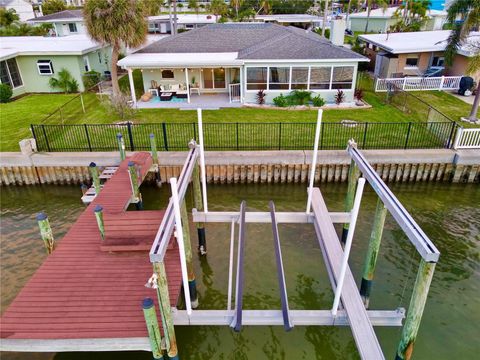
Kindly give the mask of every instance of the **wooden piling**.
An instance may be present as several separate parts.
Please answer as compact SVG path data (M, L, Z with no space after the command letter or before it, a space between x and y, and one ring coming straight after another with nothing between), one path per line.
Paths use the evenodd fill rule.
M167 352L169 359L179 359L172 314L166 272L164 262L155 262L153 265L154 271L157 276L157 294L161 315Z
M129 160L128 165L128 169L130 177L130 179L132 187L132 199L131 201L135 203L137 211L138 210L142 210L143 208L143 203L141 193L140 193L138 177L136 169L135 163Z
M98 196L99 192L100 194L101 188L99 176L99 173L98 168L94 162L91 162L89 165L89 169L95 191L95 192Z
M155 309L153 300L150 298L145 298L142 302L142 307L147 329L149 337L150 344L152 352L153 359L161 360L163 359L162 348L162 342L160 330Z
M359 170L355 162L351 160L348 176L348 186L347 193L344 206L345 212L349 212L352 210L355 194L356 188L356 184L359 177ZM345 244L349 228L349 223L345 223L343 226L342 235L342 244Z
M103 216L103 207L100 205L96 205L95 209L94 207L94 212L99 230L99 231L101 235L103 241L105 237L104 221Z
M125 145L123 137L121 133L118 133L117 136L118 146L120 154L121 161L124 161L126 157L125 149Z
M414 345L418 331L433 275L436 263L429 263L422 259L421 260L416 280L410 302L405 323L403 329L395 360L410 360L412 355Z
M40 212L36 217L40 230L41 237L44 243L44 246L46 250L47 254L51 254L54 250L55 244L52 231L49 222L48 217L44 212Z
M360 294L364 303L367 310L369 306L369 300L374 274L378 254L381 242L385 220L387 214L387 210L380 197L377 201L376 210L368 248L365 260L362 279L361 281Z
M198 162L194 166L192 177L193 188L194 204L196 210L200 212L203 211L203 205L201 188L200 183L200 170ZM201 255L205 255L207 251L206 245L205 226L203 222L198 222L196 223L198 238L198 249Z
M194 309L198 307L198 298L197 293L195 276L192 259L193 258L192 253L189 222L187 208L185 199L183 199L181 206L181 218L182 222L183 238L187 270L190 298L191 305Z

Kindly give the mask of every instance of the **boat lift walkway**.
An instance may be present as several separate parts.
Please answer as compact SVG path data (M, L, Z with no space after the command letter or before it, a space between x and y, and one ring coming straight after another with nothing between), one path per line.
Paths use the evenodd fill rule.
M152 290L145 287L145 281L153 272L144 252L136 251L149 249L163 216L164 211L125 211L133 198L127 163L133 161L138 170L139 180L143 180L150 168L152 161L149 153L144 152L135 154L123 161L99 193L74 224L4 313L1 319L0 335L1 351L30 351L35 352L137 350L150 350L148 335L140 303L141 299L151 294ZM172 248L166 250L165 262L168 276L171 307L176 305L181 286L181 276L178 249ZM105 219L105 239L103 242L95 217L94 210L97 205L102 205ZM144 238L144 245L125 242L125 237L134 234ZM145 231L145 221L153 217L154 229ZM119 238L115 231L127 235ZM115 225L116 220L121 220L119 224ZM108 247L104 241L109 241Z

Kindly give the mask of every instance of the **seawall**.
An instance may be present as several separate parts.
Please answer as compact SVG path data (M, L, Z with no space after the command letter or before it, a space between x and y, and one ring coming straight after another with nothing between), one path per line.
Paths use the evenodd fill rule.
M480 182L480 150L424 149L422 150L363 150L362 152L374 167L383 180L390 182L440 181L447 182ZM308 182L312 151L213 151L206 154L207 181L211 183L273 183ZM95 162L99 167L119 165L120 159L118 152L38 153L25 154L4 152L0 154L0 175L1 185L68 184L90 183L89 162ZM316 182L342 182L347 180L350 159L345 150L324 150L319 152L315 176ZM173 176L179 176L187 152L159 152L160 173L163 183Z

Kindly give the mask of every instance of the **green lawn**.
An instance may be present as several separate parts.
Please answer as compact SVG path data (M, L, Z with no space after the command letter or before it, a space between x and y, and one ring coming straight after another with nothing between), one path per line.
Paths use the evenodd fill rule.
M6 104L0 104L0 151L18 151L18 141L31 135L29 129L30 124L109 124L119 121L118 117L109 115L95 94L89 93L82 95L85 112L83 112L80 98L74 95L52 94L32 94ZM364 99L373 107L369 109L337 110L331 109L324 111L324 122L338 122L345 119L371 123L385 122L398 124L395 129L402 129L397 139L391 128L381 125L369 126L369 139L375 138L386 147L392 142L401 147L408 124L402 125L398 123L416 122L423 123L426 117L414 113L406 114L394 107L382 103L380 95L366 90ZM315 123L317 110L307 110L301 111L246 108L231 108L227 109L204 111L204 123L253 123L257 122L277 123L282 122ZM143 109L137 111L133 119L134 123L191 123L196 122L196 112L171 109ZM258 135L246 130L240 141L258 141L261 136L268 137L268 131L282 131L282 138L294 143L299 138L310 136L311 126L286 129L280 130L272 125L255 128L266 133ZM336 129L337 134L331 136L353 136L357 139L363 138L363 126L349 129L342 126L331 126L332 132ZM178 140L183 143L185 137L191 136L192 130L181 130L172 125L168 127L172 133L185 132ZM221 132L227 137L234 137L232 127L227 129L227 125L218 125L217 128L223 127ZM425 131L419 126L411 133L421 139ZM120 81L122 89L128 91L128 77L124 76ZM141 73L135 72L135 87L141 86ZM68 100L72 100L62 107L62 111L53 112ZM325 138L325 147L336 146L328 143L329 139ZM213 135L209 142L214 143L219 140ZM451 113L458 113L463 110L448 109ZM456 102L461 101L445 93ZM48 114L54 112L49 118L45 119ZM72 134L74 141L76 137Z

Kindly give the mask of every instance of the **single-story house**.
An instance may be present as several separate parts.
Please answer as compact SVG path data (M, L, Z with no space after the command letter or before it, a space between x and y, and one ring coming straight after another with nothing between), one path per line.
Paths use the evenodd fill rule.
M390 7L386 9L378 8L371 11L368 23L368 32L376 32L385 33L400 20L394 16L399 7ZM446 21L447 15L447 11L437 10L428 10L427 14L428 19L422 30L441 30ZM362 12L356 13L349 15L349 23L348 28L353 31L357 31L364 32L368 16L367 10Z
M38 15L41 16L41 12L36 13L33 7L33 1L21 0L0 0L0 8L3 8L7 10L11 9L15 10L16 14L18 15L21 22L24 22Z
M165 38L122 59L117 64L127 70L133 84L132 71L139 68L142 72L144 92L150 91L156 96L152 99L159 107L162 100L171 101L183 101L174 95L179 89L186 102L193 100L200 104L203 94L216 94L223 99L247 103L255 103L258 90L265 90L267 103L272 103L273 98L296 89L304 89L320 95L328 102L333 102L338 89L342 89L349 103L353 100L358 63L368 59L344 47L335 45L315 33L294 27L289 27L268 23L228 23L224 24L214 24ZM135 103L140 95L133 92L132 99ZM168 96L160 97L164 92L173 96ZM143 105L140 101L137 106Z
M78 10L66 10L39 17L33 18L28 19L28 22L34 24L53 24L53 35L58 36L62 36L82 34L86 34L87 32L84 22L82 10L76 9Z
M58 92L60 89L52 89L49 85L49 80L57 74L62 68L66 68L77 81L79 85L79 92L84 90L82 75L87 71L93 70L102 74L110 69L111 59L111 48L97 44L85 35L74 35L67 37L43 37L39 36L11 37L2 37L0 41L0 81L11 86L13 90L13 97L26 93Z
M207 14L177 14L177 30L183 31L185 30L189 30L204 26L209 24L216 23L216 19L215 15ZM171 21L173 22L173 18L171 20L169 15L148 16L148 29L149 33L170 34L171 32Z
M323 22L323 16L317 16L306 14L277 14L273 15L256 15L253 21L257 22L274 23L281 25L301 27L303 28L316 27L321 27Z
M444 51L446 47L448 38L451 32L447 30L439 31L416 32L381 34L373 34L359 35L359 39L366 43L366 55L371 59L370 66L376 77L385 78L409 76L419 76L423 75L428 71L434 71L438 69L439 74L458 76L464 75L468 64L468 59L474 55L475 50L472 45L477 44L476 52L480 46L480 32L471 32L466 43L459 49L454 61L453 66L445 69L444 56ZM480 72L473 77L480 79Z

